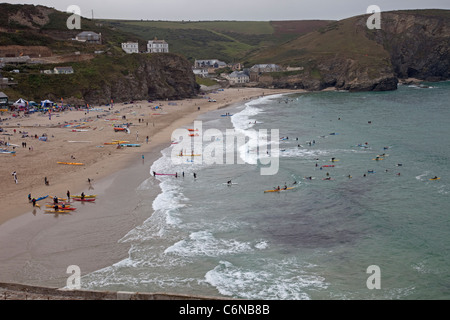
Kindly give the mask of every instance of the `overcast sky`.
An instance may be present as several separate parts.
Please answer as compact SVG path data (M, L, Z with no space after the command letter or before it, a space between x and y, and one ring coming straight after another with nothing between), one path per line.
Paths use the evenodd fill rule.
M93 10L94 18L161 20L237 20L245 21L252 20L262 21L277 20L298 20L315 19L338 20L366 13L367 8L371 5L377 5L383 11L406 9L426 9L431 8L450 9L450 0L444 0L322 0L227 0L223 1L211 0L111 0L107 1L93 0L76 0L0 1L15 4L41 4L65 12L70 5L76 5L80 7L82 16L90 18Z

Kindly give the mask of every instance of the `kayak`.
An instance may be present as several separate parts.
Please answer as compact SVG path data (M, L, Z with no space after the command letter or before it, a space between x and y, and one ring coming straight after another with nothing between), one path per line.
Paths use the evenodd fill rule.
M40 197L35 200L38 201L45 199L49 197L49 195L45 195L47 196Z
M63 210L56 210L58 211L52 210L45 210L45 213L55 213L53 214L62 213L71 213L71 211Z
M181 157L187 156L185 157L194 156L201 156L201 154L187 154L185 155L177 155Z
M85 195L84 199L85 198L96 198L97 195ZM71 195L71 198L81 198L81 195Z
M84 165L84 163L79 163L65 162L56 162L59 164L74 165Z
M120 146L125 147L139 147L142 145L138 144L120 144Z
M59 202L60 201L67 201L67 198L57 198ZM51 198L54 199L54 197Z
M434 180L439 180L441 178L437 177L438 178L435 178L428 179L433 181Z
M295 187L290 187L286 189L283 188L279 190L278 189L270 190L265 190L264 193L273 192L278 192L290 190L295 189Z
M58 210L69 211L73 211L77 209L73 207L69 207L65 206L67 207L58 206ZM54 210L54 206L50 205L46 205L46 207L51 208L53 208Z
M153 175L166 176L176 176L176 174L166 174L160 173L156 173Z
M335 167L335 165L324 165L321 167Z
M220 115L223 117L232 116L234 115L228 114L224 114L226 115Z
M96 200L95 198L85 199L78 198L74 198L75 201L88 202L92 202Z
M333 159L335 160L332 159L329 161L334 162L338 162L340 160L338 159Z
M198 131L198 129L188 129L188 131Z
M371 160L377 160L375 161L384 160L384 158L383 158L374 158Z

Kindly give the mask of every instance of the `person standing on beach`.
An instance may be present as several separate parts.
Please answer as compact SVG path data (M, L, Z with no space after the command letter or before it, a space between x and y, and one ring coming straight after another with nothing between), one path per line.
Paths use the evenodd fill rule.
M16 171L15 170L12 174L13 177L16 184L18 183L18 180Z
M71 191L67 190L67 199L70 203L70 192Z
M149 136L147 136L146 138L146 142L148 145L149 140Z

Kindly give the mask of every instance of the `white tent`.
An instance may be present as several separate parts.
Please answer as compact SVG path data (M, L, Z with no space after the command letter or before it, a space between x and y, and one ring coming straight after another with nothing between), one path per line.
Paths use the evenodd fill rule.
M20 106L24 107L27 106L27 101L23 100L25 99L20 98L20 99L16 101L13 105L18 107Z
M52 106L53 104L53 102L49 100L43 100L45 101L41 101L41 106L46 107L49 105Z

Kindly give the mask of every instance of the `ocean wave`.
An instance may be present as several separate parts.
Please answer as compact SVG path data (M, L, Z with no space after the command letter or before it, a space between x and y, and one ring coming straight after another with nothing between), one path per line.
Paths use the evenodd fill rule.
M310 296L307 292L308 289L326 289L328 285L325 282L323 277L307 273L307 266L301 266L295 261L289 259L280 261L265 261L259 264L260 268L247 268L237 266L227 261L220 261L220 264L205 274L205 281L216 288L223 295L246 299L281 300L311 300Z
M227 240L225 239L216 239L210 231L199 231L190 234L188 239L181 240L165 250L164 254L174 254L187 257L198 256L209 256L213 257L229 254L253 251L253 249L250 243L242 242L232 239Z

